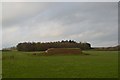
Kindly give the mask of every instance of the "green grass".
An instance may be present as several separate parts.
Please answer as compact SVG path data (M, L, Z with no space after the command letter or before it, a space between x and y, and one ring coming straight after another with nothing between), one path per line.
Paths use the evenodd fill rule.
M91 55L68 55L50 56L39 56L31 55L31 51L30 53L22 52L12 51L10 52L3 52L3 68L2 77L5 78L117 78L118 76L118 52L116 51L84 51L84 53L87 53ZM13 60L12 58L11 60L10 56L14 56Z
M2 77L2 52L0 50L0 80Z

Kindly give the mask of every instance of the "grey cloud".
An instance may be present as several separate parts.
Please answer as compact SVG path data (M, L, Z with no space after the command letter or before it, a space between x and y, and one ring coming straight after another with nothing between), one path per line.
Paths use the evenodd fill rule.
M109 3L105 2L93 2L89 3L79 2L78 3L74 2L70 3L66 2L66 3L61 2L59 3L30 3L32 4L26 3L20 5L27 5L23 10L21 9L20 11L16 12L15 11L11 10L11 12L15 12L14 14L17 15L17 16L7 13L6 12L7 8L6 7L8 6L3 6L3 13L6 13L5 15L7 15L9 16L4 19L3 26L3 37L4 43L3 41L3 46L13 45L19 43L17 42L26 41L53 41L65 39L72 39L78 41L86 41L92 43L92 46L106 46L113 45L117 44L118 28L117 22L118 18L118 11L117 3L113 2ZM18 2L17 4L16 2L14 6L17 6ZM18 13L19 12L23 13L22 14L18 14ZM40 5L44 5L41 7L40 9ZM11 15L13 16L10 18L8 17L11 16ZM35 5L39 5L37 6L35 8ZM2 17L5 18L4 16ZM13 19L11 18L14 17ZM16 39L13 38L15 37ZM33 6L33 10L32 8Z
M2 5L2 12L3 16L2 14L3 19L2 17L3 24L5 27L13 24L13 26L16 22L16 24L22 22L23 20L23 22L30 19L30 18L35 16L39 13L41 13L45 10L47 10L47 8L51 6L53 3L49 3L45 2L47 3L44 3L40 2L42 3L32 2L33 3L29 2L3 2Z

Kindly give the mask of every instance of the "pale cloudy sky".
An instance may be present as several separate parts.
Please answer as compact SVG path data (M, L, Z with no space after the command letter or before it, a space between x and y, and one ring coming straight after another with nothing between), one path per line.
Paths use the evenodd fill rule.
M93 47L98 46L114 46L118 44L118 3L116 2L3 2L2 5L2 47L9 47L14 46L20 42L28 41L32 42L33 41L38 41L42 42L51 41L57 41L69 39L76 40L76 41L89 42Z

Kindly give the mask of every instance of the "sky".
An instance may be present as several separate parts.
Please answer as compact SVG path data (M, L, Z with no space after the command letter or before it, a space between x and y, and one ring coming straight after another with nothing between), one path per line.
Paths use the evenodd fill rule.
M114 46L118 44L118 3L116 2L3 2L2 5L2 48L10 47L15 46L19 43L22 42L45 42L52 41L71 40L69 39L74 40L78 42L89 42L92 46L93 47L101 47Z

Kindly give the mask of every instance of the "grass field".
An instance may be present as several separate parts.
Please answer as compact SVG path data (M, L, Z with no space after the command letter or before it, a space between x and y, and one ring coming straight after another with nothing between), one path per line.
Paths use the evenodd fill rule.
M2 77L2 51L0 51L0 80Z
M10 51L8 52L3 52L2 57L3 55L3 66L2 71L3 69L2 76L4 78L117 78L118 76L118 52L116 51L84 51L84 53L87 53L91 55L68 55L50 56L40 56L31 55L31 52L24 52ZM14 56L14 58L11 57Z

